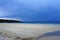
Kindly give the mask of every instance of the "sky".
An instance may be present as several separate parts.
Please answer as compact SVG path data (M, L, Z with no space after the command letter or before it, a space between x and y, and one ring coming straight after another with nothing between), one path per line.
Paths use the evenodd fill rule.
M3 18L15 18L19 19L23 21L49 21L47 22L52 21L57 21L55 22L60 21L60 7L59 3L60 5L60 0L0 0L0 17Z

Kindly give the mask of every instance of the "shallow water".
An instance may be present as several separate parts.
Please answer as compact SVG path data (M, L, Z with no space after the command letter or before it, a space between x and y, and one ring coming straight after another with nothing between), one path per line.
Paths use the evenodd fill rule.
M60 36L45 36L45 37L38 39L41 40L60 40Z

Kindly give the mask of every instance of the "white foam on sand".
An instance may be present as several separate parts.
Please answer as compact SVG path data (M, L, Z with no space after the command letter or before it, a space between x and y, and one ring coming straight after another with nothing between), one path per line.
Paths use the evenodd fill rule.
M60 30L60 23L59 25L53 24L19 24L13 23L15 24L11 24L7 23L9 24L5 23L3 24L2 22L0 25L0 31L7 32L8 33L12 33L8 35L11 36L12 34L14 38L15 34L16 36L20 36L22 39L22 37L25 38L34 38L39 36L42 35L47 32L51 32L55 31Z

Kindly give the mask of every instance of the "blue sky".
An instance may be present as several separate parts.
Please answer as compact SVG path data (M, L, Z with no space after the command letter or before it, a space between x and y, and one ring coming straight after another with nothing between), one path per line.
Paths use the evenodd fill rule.
M60 0L0 0L0 17L4 17L7 18L5 17L10 18L15 18L19 19L23 21L60 21Z

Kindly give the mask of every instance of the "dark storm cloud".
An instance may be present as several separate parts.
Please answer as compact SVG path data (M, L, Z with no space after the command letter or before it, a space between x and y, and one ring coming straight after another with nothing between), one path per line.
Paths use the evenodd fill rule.
M25 21L59 21L60 19L60 4L59 6L60 1L58 0L0 0L0 8L1 14L0 12L2 18L3 17L10 17L22 19ZM2 13L2 11L3 11L3 12Z

